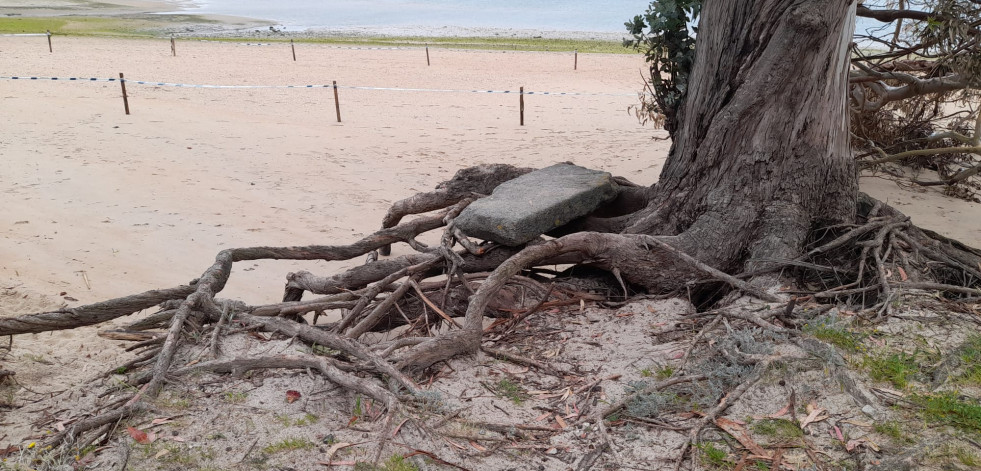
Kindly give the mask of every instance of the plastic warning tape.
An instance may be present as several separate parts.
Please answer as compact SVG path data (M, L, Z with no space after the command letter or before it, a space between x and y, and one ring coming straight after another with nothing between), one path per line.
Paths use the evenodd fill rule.
M0 76L0 80L68 81L91 82L112 82L123 81L129 84L184 88L219 89L300 89L333 88L333 84L309 85L215 85L174 83L127 79L70 77L66 78L35 76ZM403 88L393 87L342 86L338 85L337 88L342 89L381 91L421 92L442 93L475 93L498 94L519 94L523 92L511 90L448 89ZM524 95L569 96L593 96L634 97L637 93L596 93L574 92L524 91Z

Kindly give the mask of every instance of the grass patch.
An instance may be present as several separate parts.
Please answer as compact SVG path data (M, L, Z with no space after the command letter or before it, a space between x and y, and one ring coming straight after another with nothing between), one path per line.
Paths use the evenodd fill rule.
M828 322L823 322L815 325L809 324L804 327L804 332L809 334L846 352L858 352L861 348L860 335Z
M948 392L936 395L914 395L910 398L923 409L921 413L925 419L931 422L949 425L964 431L975 432L981 432L981 407L976 400L966 401L959 398L957 394Z
M359 462L355 464L354 469L356 471L419 471L420 468L407 459L400 455L394 455L379 467L372 464Z
M280 422L285 427L295 426L300 427L311 425L319 421L319 416L307 413L302 417L294 419L287 415L279 415L275 416L276 420Z
M641 370L641 376L645 378L653 377L659 380L664 380L669 378L674 374L674 369L668 366L658 366L660 365L646 368Z
M261 451L266 454L273 454L285 451L300 450L306 450L314 447L314 443L306 438L292 437L288 437L278 442L267 445Z
M319 356L334 357L342 353L338 350L333 349L320 345L315 344L310 347L310 353Z
M510 380L505 378L498 382L496 386L496 393L501 396L510 400L517 405L521 405L528 396L526 391L519 385Z
M728 453L722 449L716 448L714 444L710 443L702 443L696 446L700 451L704 463L714 469L731 469L734 464L729 458Z
M964 369L953 379L959 383L981 386L981 335L971 335L958 349L957 354Z
M915 354L898 353L894 353L884 356L867 356L863 359L862 367L867 370L871 378L877 381L885 381L890 383L895 387L899 389L907 389L910 380L920 375L920 368L915 359Z
M323 38L293 38L296 43L379 46L404 47L420 47L429 46L453 49L468 49L568 52L577 51L583 53L601 53L638 54L634 49L625 47L618 41L566 39L491 37L460 37L384 36L371 37L355 36L332 36ZM223 38L201 37L197 39L217 40L231 42L255 42L256 38ZM289 37L281 38L263 38L262 42L289 42Z
M781 441L787 441L802 437L803 432L796 424L789 420L783 419L765 419L753 423L751 427L753 431L757 434L775 439Z
M222 399L226 402L236 404L244 403L248 397L248 393L244 392L234 391L227 391L222 395Z
M0 17L0 33L10 34L33 33L43 33L48 30L54 35L136 36L141 37L152 36L147 30L154 22L116 18L110 18L74 16L65 16L61 17Z
M954 450L954 455L960 463L973 469L978 469L981 465L981 459L974 453L964 448L959 447Z
M160 36L159 31L181 23L213 24L218 21L195 15L149 15L138 18L131 18L64 15L66 16L42 17L19 16L7 17L0 17L0 34L43 33L48 30L54 35L99 36L149 37Z
M911 444L913 441L903 430L899 422L897 421L889 421L887 422L874 424L873 431L887 437L897 443Z
M167 409L174 409L185 410L191 408L191 401L187 398L173 393L162 395L153 401L159 407Z

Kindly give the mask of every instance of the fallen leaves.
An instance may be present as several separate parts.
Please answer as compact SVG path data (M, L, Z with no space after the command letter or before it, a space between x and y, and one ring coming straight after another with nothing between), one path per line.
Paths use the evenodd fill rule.
M765 450L757 443L752 439L743 426L743 425L733 420L722 417L715 419L715 424L721 429L733 437L745 448L755 455L768 458L772 457L772 453Z
M143 444L148 444L154 442L156 439L156 434L153 432L148 433L140 430L133 427L127 427L127 431L130 436L138 443Z
M828 419L830 415L826 409L818 407L815 403L810 403L805 407L808 414L806 418L801 423L800 427L803 431L810 423L819 422Z

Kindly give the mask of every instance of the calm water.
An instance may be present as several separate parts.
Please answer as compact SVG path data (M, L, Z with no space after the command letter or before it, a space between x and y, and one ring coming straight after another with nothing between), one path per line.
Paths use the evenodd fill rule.
M273 20L292 30L307 29L392 28L428 30L445 27L468 28L500 28L557 31L590 31L612 33L625 33L624 22L646 10L649 0L361 0L187 0L180 2L188 13L219 14Z
M171 0L189 13L228 15L276 21L289 30L321 29L338 30L351 29L384 32L395 30L402 34L442 35L440 30L447 28L446 34L458 34L460 29L474 28L596 32L623 35L627 34L623 23L648 9L650 0L345 0ZM857 27L859 31L884 25L873 20L859 18Z

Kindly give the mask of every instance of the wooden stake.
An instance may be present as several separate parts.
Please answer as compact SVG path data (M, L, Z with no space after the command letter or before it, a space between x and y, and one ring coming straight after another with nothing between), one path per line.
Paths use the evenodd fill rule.
M49 46L49 53L53 53L51 34L50 30L47 30L46 33Z
M574 50L574 70L577 70L578 54L578 49Z
M172 52L172 56L176 57L176 48L175 39L172 34L172 36L170 39L170 43Z
M523 85L519 90L519 101L520 121L520 125L524 127L524 96Z
M291 39L291 46L292 54L294 62L296 61L296 57L294 41L295 40Z
M427 45L425 49L426 51L427 66L430 66L430 59L428 45Z
M336 80L333 80L333 90L335 102L335 105L337 121L339 123L341 122L341 118L339 102L338 95L338 90Z
M122 91L122 95L124 103L125 111L125 115L130 115L130 111L128 103L128 98L125 85L124 73L119 73L120 82Z

